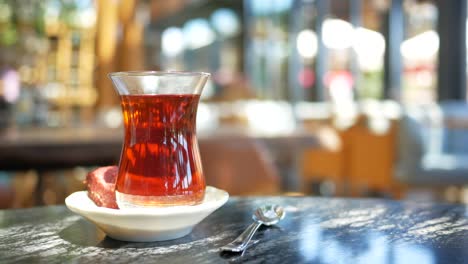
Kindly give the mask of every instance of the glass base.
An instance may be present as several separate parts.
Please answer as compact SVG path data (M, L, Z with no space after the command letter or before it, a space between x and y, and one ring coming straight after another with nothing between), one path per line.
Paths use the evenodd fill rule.
M151 208L158 207L179 206L183 206L200 204L203 200L204 196L204 192L203 192L189 196L184 195L166 196L147 196L133 195L122 193L115 191L117 203L120 209L131 208Z

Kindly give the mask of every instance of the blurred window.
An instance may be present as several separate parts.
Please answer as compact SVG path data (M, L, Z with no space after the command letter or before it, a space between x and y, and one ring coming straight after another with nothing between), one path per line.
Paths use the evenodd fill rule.
M467 11L466 28L466 38L467 38L466 42L465 46L466 44L467 53L466 51L466 56L467 68L466 66L467 74L467 81L468 79L468 4L466 5L467 7ZM468 101L468 80L467 83L467 89L466 94L467 98L466 98Z
M433 1L427 1L405 0L404 3L405 27L405 36L400 48L402 59L403 68L402 89L402 101L416 103L428 103L436 101L437 90L437 73L439 42L439 35L437 32L437 25L438 9Z
M360 99L367 98L381 98L383 91L383 71L385 48L385 39L382 30L383 12L386 7L380 1L372 0L350 1L344 1L332 0L330 3L330 12L329 17L323 23L322 28L324 45L328 50L328 56L327 61L328 69L324 79L324 83L330 99L336 102L350 101L354 98Z
M328 17L323 21L322 28L322 39L327 51L326 63L327 68L324 80L324 85L326 90L326 94L332 101L339 102L353 100L354 94L353 88L354 86L354 77L351 71L352 49L354 34L354 28L350 21L350 9L351 1L329 0L329 12Z
M353 48L356 58L356 78L355 85L358 98L382 98L383 94L383 88L384 56L386 48L385 43L385 38L382 32L383 30L384 13L387 7L382 1L374 0L361 0L361 7L359 11L361 15L360 24L355 30Z
M244 7L249 15L246 27L248 31L246 35L248 54L246 57L249 80L253 86L258 97L268 99L288 99L290 96L288 86L287 77L289 46L289 34L288 36L290 18L289 14L293 1L291 0L276 0L272 1L256 0L246 1Z
M319 45L319 37L316 30L317 22L317 8L315 2L303 1L299 1L299 4L291 11L294 12L292 20L294 20L290 25L290 34L292 34L291 43L296 52L291 54L292 57L289 64L290 70L289 79L289 89L293 91L296 95L297 99L302 100L313 100L316 88L316 64Z
M321 100L319 94L323 93L317 89L324 89L325 99L337 102L350 101L356 98L381 98L383 93L383 71L385 48L385 39L382 33L383 27L382 23L384 11L388 7L380 1L372 0L349 1L329 0L326 4L325 11L317 9L322 8L313 1L299 1L300 7L295 9L294 18L300 21L293 30L297 35L295 44L298 56L298 60L292 62L292 72L297 72L297 76L291 74L290 78L297 78L297 82L290 82L294 89L297 85L302 91L304 100ZM321 26L321 36L316 34L318 20L317 12L327 12ZM325 69L323 78L316 78L317 74L323 74L316 68L319 62ZM325 50L319 51L320 38ZM325 55L317 56L320 52Z

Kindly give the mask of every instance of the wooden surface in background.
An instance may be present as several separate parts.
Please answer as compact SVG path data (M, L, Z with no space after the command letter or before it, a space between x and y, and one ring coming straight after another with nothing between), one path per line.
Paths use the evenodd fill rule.
M96 86L99 95L97 103L99 108L108 108L119 104L118 94L113 90L112 83L108 77L108 73L116 71L116 61L117 41L119 21L119 1L111 0L98 0L97 11L98 9L97 32L96 61L97 65L96 78Z
M318 145L315 135L308 133L291 133L279 135L258 135L226 127L218 130L198 134L199 143L204 171L207 183L225 189L235 195L275 194L285 190L290 191L294 187L287 186L287 182L297 182L299 177L297 173L295 160L291 157L297 155L296 150L306 147L311 148ZM53 171L74 168L78 166L99 166L117 164L119 159L123 137L123 129L87 127L78 127L74 128L55 128L9 129L0 132L0 171L24 171L32 169L38 172L37 181L34 200L39 204L46 203L44 193L49 188L58 190L53 198L59 202L61 192L67 192L55 186L48 186L47 182L51 179L66 182L72 179L68 176L54 175ZM292 173L280 175L277 168L278 164L285 170ZM280 159L278 153L282 154L287 160Z
M374 193L378 193L395 197L401 197L402 193L402 186L395 180L394 173L394 168L396 152L397 122L392 122L389 129L384 133L380 134L373 132L367 125L363 117L356 124L345 130L334 130L341 143L338 149L317 148L304 151L301 168L304 184L304 190L307 190L309 183L314 182L330 182L334 184L336 188L336 195L342 195L361 196Z

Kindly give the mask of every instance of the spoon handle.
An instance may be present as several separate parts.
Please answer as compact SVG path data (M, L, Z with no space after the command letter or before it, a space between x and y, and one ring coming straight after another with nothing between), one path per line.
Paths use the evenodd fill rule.
M250 241L254 235L255 233L262 224L258 222L254 222L241 234L233 241L225 246L221 247L222 250L227 251L237 252L241 252L248 246Z

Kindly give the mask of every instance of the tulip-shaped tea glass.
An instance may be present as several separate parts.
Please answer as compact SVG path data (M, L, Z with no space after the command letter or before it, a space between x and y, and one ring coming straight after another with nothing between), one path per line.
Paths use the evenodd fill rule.
M199 203L204 199L205 183L196 135L196 114L201 92L210 75L206 73L188 72L154 72L121 72L111 73L110 77L120 97L124 120L125 135L119 165L119 171L116 184L116 199L120 208L139 207L150 207L184 205L194 205Z

